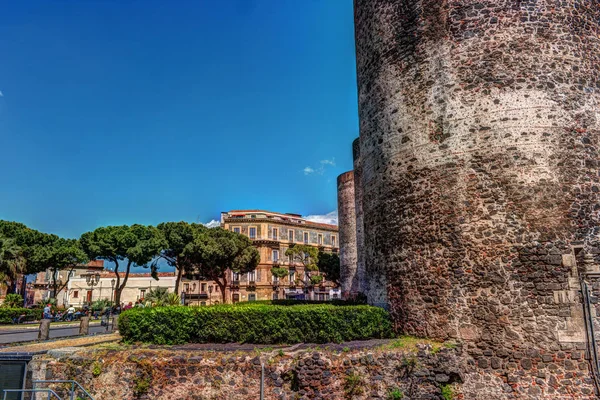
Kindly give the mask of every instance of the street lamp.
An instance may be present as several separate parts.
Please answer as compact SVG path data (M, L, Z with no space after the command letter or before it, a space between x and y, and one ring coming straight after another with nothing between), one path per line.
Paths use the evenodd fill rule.
M90 273L85 275L87 285L91 287L93 287L92 288L98 284L100 279L100 274L98 273L92 274L94 273Z
M100 280L100 274L98 273L90 273L84 275L86 280L87 285L91 288L92 292L94 287L94 286L98 285L98 284ZM90 304L92 300L92 296L91 295L88 301Z

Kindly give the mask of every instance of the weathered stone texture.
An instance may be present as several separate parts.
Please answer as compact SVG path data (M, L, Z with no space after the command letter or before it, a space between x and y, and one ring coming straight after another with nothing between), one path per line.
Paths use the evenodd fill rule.
M268 352L238 351L217 352L213 351L152 349L84 350L58 359L49 355L36 356L30 365L31 375L51 380L76 379L98 400L133 399L182 400L235 400L259 399L262 362L265 368L264 381L264 399L269 400L291 400L387 399L390 391L395 389L401 391L406 399L441 399L441 387L449 385L457 395L461 392L462 377L459 366L465 363L458 349L442 348L434 353L429 345L424 345L412 350L375 348L343 351L322 350L316 351L287 349ZM64 385L54 383L51 387L63 398L68 398Z
M353 141L352 148L353 156L355 196L356 235L357 257L358 292L363 293L368 292L367 288L368 284L367 276L365 270L364 237L363 201L362 178L362 167L360 155L360 138L358 138Z
M355 191L354 172L350 171L340 175L337 179L338 197L338 214L339 236L340 260L340 277L342 293L342 297L345 298L358 292L357 259L356 224L355 205Z
M452 337L462 340L480 369L505 378L508 384L506 395L515 398L585 398L593 396L586 364L579 360L585 335L582 331L581 301L576 288L582 269L574 257L573 246L580 246L598 262L599 179L598 168L599 114L600 0L355 0L359 103L365 249L367 276L381 270L388 300L399 331L439 338ZM381 303L382 288L372 296L372 281L368 300ZM567 377L553 373L558 369L568 371Z

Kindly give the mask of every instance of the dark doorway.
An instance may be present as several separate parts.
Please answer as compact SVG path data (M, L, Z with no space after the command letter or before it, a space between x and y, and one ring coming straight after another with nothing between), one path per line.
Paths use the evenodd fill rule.
M4 360L0 359L0 394L3 394L3 389L24 389L25 375L27 367L27 361L23 360ZM22 398L20 393L9 393L6 398L8 400L19 400Z

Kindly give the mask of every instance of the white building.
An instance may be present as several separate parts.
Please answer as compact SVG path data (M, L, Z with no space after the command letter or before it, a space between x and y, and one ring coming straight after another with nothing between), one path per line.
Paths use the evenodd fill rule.
M68 289L65 294L66 298L64 303L79 307L88 304L100 299L113 300L115 299L114 287L116 286L116 277L114 272L108 271L90 274L99 276L97 284L89 285L86 275L71 278L68 285ZM150 273L130 273L126 285L121 294L121 302L127 304L130 302L134 303L139 299L143 299L150 290L160 287L167 288L170 292L174 292L176 277L175 272L169 273L158 273L159 280L155 280ZM126 274L120 272L121 285Z

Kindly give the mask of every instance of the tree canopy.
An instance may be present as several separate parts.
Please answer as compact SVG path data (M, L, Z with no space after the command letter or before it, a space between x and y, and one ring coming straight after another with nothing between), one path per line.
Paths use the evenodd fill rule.
M22 255L22 249L16 243L14 239L0 237L0 282L7 287L9 293L14 291L14 289L18 275L25 272L25 261Z
M4 237L12 240L16 246L20 247L20 254L23 265L21 273L33 274L44 271L48 266L44 263L39 263L41 259L39 253L46 247L51 245L60 238L56 235L43 233L36 230L32 229L21 223L0 220L0 237Z
M289 275L289 270L285 268L277 267L273 267L271 270L272 275L280 279L284 278Z
M297 262L303 265L306 270L313 271L318 271L319 252L317 248L309 245L297 244L286 250L285 255L291 258L291 262Z
M177 275L175 289L175 293L179 293L179 288L182 275L187 270L191 269L190 259L185 255L190 253L193 245L194 241L208 229L204 225L184 222L168 222L159 224L157 227L164 237L165 241L165 248L161 251L160 256L171 266L176 267Z
M86 254L83 250L78 240L58 238L47 245L36 245L31 248L30 265L34 266L37 271L51 270L51 274L52 298L56 298L57 294L66 287L70 278L70 272L78 265L87 264L88 258ZM67 270L67 279L63 282L59 282L58 275L60 270Z
M254 270L258 265L260 261L260 256L258 251L253 245L251 240L246 236L220 228L207 229L197 236L193 243L186 249L185 253L194 269L198 274L216 282L220 289L223 302L226 302L225 290L227 285L227 271L230 270L237 273L245 273Z
M340 283L340 260L338 255L334 253L328 253L320 252L318 260L318 267L319 271L325 274L327 279L332 282L336 283L338 286Z
M110 261L115 264L114 272L116 276L115 297L115 303L120 304L121 293L127 283L132 265L147 266L153 259L159 255L162 249L166 247L166 242L162 234L156 227L135 224L130 226L125 225L101 227L91 232L84 233L80 239L82 247L90 259L101 259ZM120 273L121 263L125 261L126 266L122 283Z

